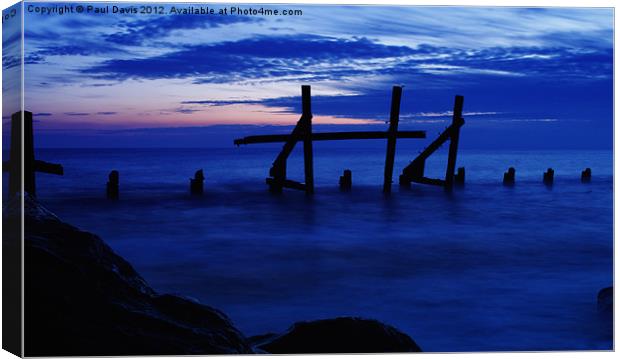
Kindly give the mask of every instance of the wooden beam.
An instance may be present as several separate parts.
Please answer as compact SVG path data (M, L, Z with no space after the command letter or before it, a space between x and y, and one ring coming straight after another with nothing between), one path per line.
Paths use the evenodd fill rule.
M387 139L389 135L386 131L353 131L351 132L342 132L312 133L312 141L352 140L369 139ZM238 146L243 145L267 143L287 142L291 138L292 134L280 134L278 135L263 135L249 136L234 140L234 144ZM426 138L426 131L397 131L395 137L401 139L421 139ZM300 142L304 138L300 136L296 139Z
M290 188L299 190L306 191L306 185L302 183L296 181L285 179L281 181L279 181L273 178L266 178L266 183L271 186Z
M60 175L64 175L64 170L62 165L58 164L50 163L43 161L39 160L35 160L35 171L44 173Z
M396 133L398 130L399 115L402 92L402 87L394 85L392 93L392 100L390 114L390 123L387 135L387 141L386 158L384 172L384 184L383 189L384 193L391 193L392 178L396 145Z
M303 142L304 158L305 189L307 194L312 194L314 190L313 163L312 127L311 95L311 87L308 85L302 85L302 119L304 120L303 129L303 134L304 139Z
M462 111L464 99L463 96L457 95L455 98L453 113L452 124L453 128L451 132L450 145L449 149L448 160L445 177L445 185L447 189L451 189L453 185L454 180L459 138L461 126L464 121L462 117ZM461 125L457 125L457 124L461 123Z

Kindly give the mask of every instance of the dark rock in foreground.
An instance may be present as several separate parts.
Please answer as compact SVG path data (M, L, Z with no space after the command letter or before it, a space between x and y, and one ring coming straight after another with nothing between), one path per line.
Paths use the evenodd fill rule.
M271 334L246 339L232 324L225 314L215 309L178 296L156 293L126 260L119 256L96 235L83 231L63 222L28 195L24 200L25 238L24 242L25 274L24 302L25 324L25 356L95 356L272 353L364 353L421 351L410 337L394 328L376 321L356 318L341 318L297 323L283 335ZM19 197L14 197L3 210L4 221L13 223L20 214Z
M252 353L251 347L243 336L223 313L213 308L174 295L160 295L153 290L128 262L116 254L97 236L64 223L28 196L25 200L25 356L156 355L177 354ZM8 205L5 214L15 215L20 212Z
M263 337L254 337L257 348L270 353L279 354L312 353L375 353L398 352L421 352L420 347L407 335L395 328L377 321L351 317L339 318L296 323L285 333L279 336L267 335Z

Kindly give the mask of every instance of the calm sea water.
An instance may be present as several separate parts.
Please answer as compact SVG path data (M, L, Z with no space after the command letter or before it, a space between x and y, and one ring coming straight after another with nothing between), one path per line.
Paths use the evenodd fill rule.
M295 321L350 315L374 318L392 324L412 336L425 351L461 351L611 349L613 333L596 314L596 292L612 283L613 251L612 151L459 152L458 165L467 167L467 186L450 194L439 188L420 185L401 190L396 183L391 197L381 193L385 147L348 149L315 145L316 195L311 198L292 190L276 196L268 192L264 180L279 148L258 146L226 149L70 150L39 150L38 157L65 165L65 176L38 175L39 199L64 220L99 235L121 255L128 259L156 290L189 296L223 310L246 335L283 331ZM107 173L114 168L121 172L121 199L115 203L104 199ZM200 167L206 172L205 195L196 199L188 195L189 177ZM344 168L353 170L354 190L341 194L336 183ZM445 154L429 161L427 174L438 177L444 176ZM303 179L303 164L297 151L289 161L289 177ZM511 165L517 168L517 185L511 189L501 186L502 173ZM398 148L395 175L415 156L417 151ZM553 166L557 180L551 189L542 184L542 171ZM579 183L580 170L591 166L594 178L590 184Z

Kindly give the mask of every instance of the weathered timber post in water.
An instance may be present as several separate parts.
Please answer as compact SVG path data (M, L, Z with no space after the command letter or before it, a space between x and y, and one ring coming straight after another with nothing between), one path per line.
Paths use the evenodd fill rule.
M543 182L547 185L551 185L553 184L554 176L554 171L552 168L548 168L546 172L543 175Z
M196 171L194 177L195 178L190 178L190 193L193 195L199 195L203 194L204 190L204 179L205 179L202 168L201 170Z
M391 176L396 142L396 138L426 138L426 131L398 131L397 127L401 93L402 89L395 87L393 93L390 127L388 131L360 131L313 133L311 120L312 118L310 96L310 86L302 86L302 116L290 135L269 135L249 136L234 140L234 145L280 142L285 142L284 146L269 171L271 177L266 180L272 191L280 192L285 187L294 189L303 190L310 194L314 192L312 141L348 140L373 139L388 139L388 149L386 157L386 169L384 175L384 189L387 182L391 183ZM286 178L286 161L298 140L304 142L304 159L305 183L296 182Z
M119 198L119 171L115 170L114 170L110 172L108 177L108 181L106 185L106 194L108 199L112 199L115 200Z
M581 174L581 182L586 183L591 181L591 170L590 168L586 168Z
M452 188L455 175L454 171L456 164L460 129L464 124L464 119L462 118L463 96L457 95L455 98L452 121L451 125L444 130L435 141L434 141L407 166L403 170L399 178L400 185L408 186L413 182L424 184L443 186L450 191ZM448 157L448 162L444 179L433 179L424 176L425 160L444 144L447 140L450 140L450 145Z
M283 148L274 162L269 172L271 177L266 179L267 184L270 186L270 190L274 192L281 192L284 187L292 188L306 191L309 195L314 192L313 173L312 133L311 123L312 117L310 96L311 98L311 90L309 85L302 85L302 116L293 130L292 134L286 140ZM304 161L305 183L289 180L286 177L286 163L290 154L299 140L303 140L304 150Z
M504 173L503 180L503 184L506 185L514 185L515 183L515 168L511 167L510 167L507 172Z
M463 167L459 167L456 174L454 179L454 183L460 186L464 185L465 181L465 168Z
M339 183L340 189L343 190L347 190L351 189L352 185L352 174L351 170L347 169L345 169L342 176L340 176Z
M391 193L393 170L395 153L398 128L399 117L402 92L402 87L398 86L394 86L392 92L392 98L388 134L385 165L384 172L384 178L383 193Z
M23 191L28 193L32 196L36 196L36 187L35 172L39 172L58 175L63 175L64 171L62 165L45 162L35 159L34 148L33 117L31 112L27 111L21 112L14 113L11 117L11 137L10 158L8 162L3 163L3 171L9 171L9 194L14 194L22 191L22 170L23 168ZM23 151L24 155L22 168L22 132L23 134Z

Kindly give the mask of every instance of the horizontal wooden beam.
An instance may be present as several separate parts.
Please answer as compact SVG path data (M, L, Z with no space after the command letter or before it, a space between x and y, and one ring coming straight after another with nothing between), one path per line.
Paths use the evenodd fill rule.
M318 133L312 133L312 141L341 140L374 139L385 139L389 136L388 132L382 131L355 131L351 132L340 132ZM234 140L234 144L238 146L250 144L265 143L286 142L293 136L289 134L283 134L281 135L266 135L250 136ZM395 134L397 138L426 138L426 131L399 131ZM298 136L297 140L303 140L303 136Z
M50 163L43 161L39 160L35 160L35 171L45 173L60 175L64 175L64 170L62 165L58 164ZM2 164L2 172L6 172L10 171L10 161L4 161Z
M64 174L64 170L62 165L58 164L50 163L43 161L39 160L35 160L35 171L45 173L51 174L62 175Z
M265 182L269 185L278 185L279 187L290 188L305 191L307 187L306 186L305 184L295 181L286 179L281 182L281 183L277 180L274 178L267 178Z
M415 178L412 178L411 181L412 182L423 184L440 186L444 186L445 184L445 180L439 179L434 179L426 177L419 177Z

